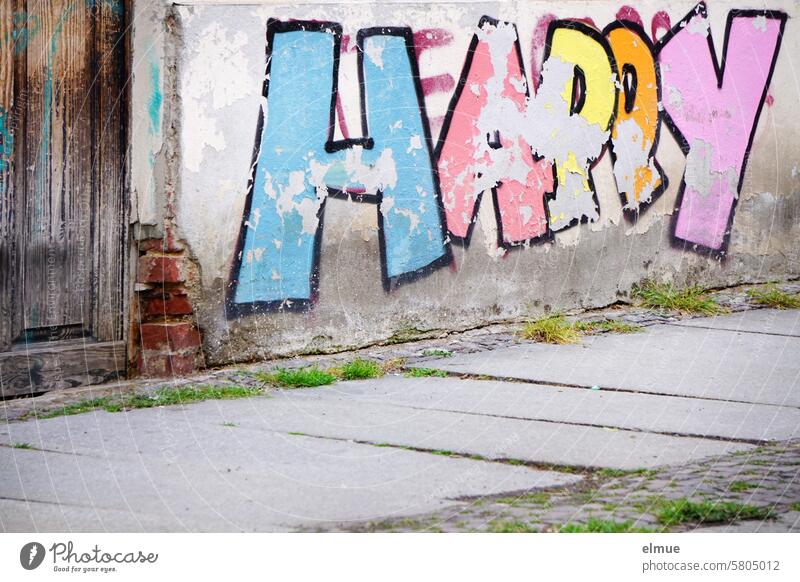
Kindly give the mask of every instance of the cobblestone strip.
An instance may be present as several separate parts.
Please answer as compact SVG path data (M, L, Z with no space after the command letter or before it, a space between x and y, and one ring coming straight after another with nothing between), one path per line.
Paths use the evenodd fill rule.
M727 455L695 463L649 471L622 472L601 470L586 473L586 478L575 487L461 500L456 508L416 517L356 524L343 524L332 531L416 531L483 532L634 531L690 531L707 526L751 521L749 531L767 530L800 532L800 440L766 446L740 454Z

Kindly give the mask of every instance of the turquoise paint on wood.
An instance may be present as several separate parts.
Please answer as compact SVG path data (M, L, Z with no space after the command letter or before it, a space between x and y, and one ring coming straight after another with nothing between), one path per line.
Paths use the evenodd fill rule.
M161 128L161 109L163 101L163 96L160 85L160 70L157 63L151 63L150 74L152 90L149 102L149 106L150 130L152 134L158 133Z

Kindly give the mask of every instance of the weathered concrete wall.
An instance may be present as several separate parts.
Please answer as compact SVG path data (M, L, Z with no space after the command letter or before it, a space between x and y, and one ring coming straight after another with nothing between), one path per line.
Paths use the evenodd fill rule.
M421 330L463 328L555 309L602 306L627 297L632 285L647 277L714 286L799 276L800 225L797 57L800 41L797 3L777 0L764 3L713 2L705 10L690 2L644 2L620 9L616 2L552 2L362 3L214 5L197 1L171 7L174 29L157 52L159 75L149 75L150 131L134 145L134 160L143 165L159 140L172 139L165 189L174 189L174 225L201 274L191 293L208 363L244 360L289 352L360 345ZM159 212L158 189L144 182L145 173L138 174L140 215ZM156 122L156 103L175 121L172 138ZM728 54L718 80L715 69L724 47ZM152 89L169 86L159 102ZM329 116L337 119L329 136Z

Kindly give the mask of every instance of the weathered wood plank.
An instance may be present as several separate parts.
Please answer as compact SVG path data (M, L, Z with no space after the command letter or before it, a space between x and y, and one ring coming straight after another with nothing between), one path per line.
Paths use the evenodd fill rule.
M93 27L91 13L84 3L71 0L49 0L32 2L28 1L28 18L41 20L41 31L28 43L27 70L28 105L26 109L27 158L29 165L25 202L25 227L21 234L24 240L21 267L23 329L81 324L86 328L91 328L92 221L95 210L92 163L93 127L91 80L93 39Z
M14 2L1 2L0 7L0 351L7 349L11 342L12 328L13 282L13 204L14 190L12 170L14 163L14 124L13 120L14 104L14 58L17 36L15 29Z
M104 342L100 343L71 340L73 341L33 344L26 349L20 349L0 354L0 398L5 398L83 385L95 384L124 377L126 369L126 348L124 342Z
M94 254L98 272L103 273L103 277L98 278L95 299L94 336L102 340L118 340L124 336L127 243L126 150L127 108L126 39L123 34L124 20L123 5L121 1L97 3L95 39L98 93L97 104L97 149L95 163L97 169L98 227Z

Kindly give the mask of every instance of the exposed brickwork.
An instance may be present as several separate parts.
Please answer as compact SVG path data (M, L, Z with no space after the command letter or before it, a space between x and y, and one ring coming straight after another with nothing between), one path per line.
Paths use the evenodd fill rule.
M146 351L167 349L171 351L183 350L200 346L200 336L198 331L191 322L160 322L158 323L141 323L140 330L142 349Z
M179 256L166 256L146 254L139 258L138 271L138 281L141 283L182 283L185 279L183 264L183 258Z
M187 375L192 373L202 366L202 361L198 354L192 353L173 353L161 354L157 352L142 353L143 364L144 368L142 373L149 376L160 377Z
M163 293L149 296L144 305L144 315L148 318L156 318L160 316L171 316L190 315L194 312L187 294L183 293Z
M203 366L201 335L194 321L192 304L186 288L189 269L184 247L173 235L171 229L167 228L167 233L163 239L148 239L139 242L139 256L137 273L138 329L134 333L136 340L136 348L132 364L136 372L146 376L167 376L191 374Z

